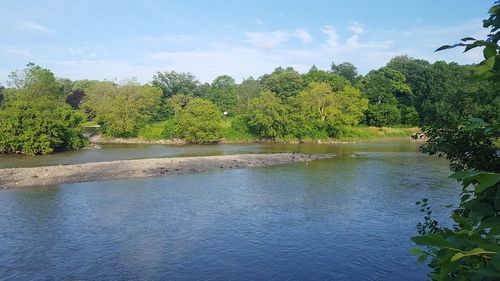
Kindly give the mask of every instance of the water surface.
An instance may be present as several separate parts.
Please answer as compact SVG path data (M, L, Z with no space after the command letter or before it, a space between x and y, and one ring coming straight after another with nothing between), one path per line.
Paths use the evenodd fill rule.
M414 143L360 143L345 145L231 145L215 146L109 145L101 149L51 155L38 158L11 157L7 164L0 158L3 166L51 165L120 159L198 155L291 151L333 153L339 155L332 159L289 165L141 179L71 184L50 187L6 190L0 192L0 279L11 280L414 280L425 280L427 268L407 252L412 245L408 238L415 235L415 225L422 218L413 202L424 197L430 197L438 217L444 220L448 212L444 205L456 202L458 191L454 182L447 179L448 169L444 160L419 154Z

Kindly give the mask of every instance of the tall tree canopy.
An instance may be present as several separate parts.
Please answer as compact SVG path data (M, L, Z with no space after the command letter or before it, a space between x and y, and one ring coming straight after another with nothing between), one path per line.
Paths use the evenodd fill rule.
M290 67L286 69L281 68L277 68L273 73L265 75L261 78L265 90L268 90L276 94L276 96L284 100L297 94L305 87L305 83L301 75L296 71Z
M195 76L190 73L180 73L173 71L168 72L158 72L153 78L152 85L157 87L161 89L163 93L164 97L168 98L180 93L189 95L193 95L196 89L199 85L199 81L197 80Z
M331 72L343 77L349 81L353 84L355 83L359 75L358 74L357 68L351 63L347 62L343 62L343 63L337 65L333 62L332 61L331 68Z

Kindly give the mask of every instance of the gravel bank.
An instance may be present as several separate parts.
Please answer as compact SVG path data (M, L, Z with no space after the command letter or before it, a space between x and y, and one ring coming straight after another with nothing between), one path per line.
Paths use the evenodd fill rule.
M0 169L0 188L6 189L19 187L42 186L55 185L65 183L100 181L134 178L140 178L189 173L195 173L216 170L266 166L299 162L305 162L319 159L332 158L333 154L306 154L281 153L277 154L252 154L217 156L195 157L160 158L103 162L58 166L51 166L28 168L20 168Z

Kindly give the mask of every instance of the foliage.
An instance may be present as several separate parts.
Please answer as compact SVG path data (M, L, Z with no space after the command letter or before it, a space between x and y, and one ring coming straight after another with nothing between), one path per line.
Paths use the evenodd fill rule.
M305 83L301 75L291 67L286 69L280 68L275 69L272 74L264 75L261 79L264 86L264 89L272 92L276 94L276 96L284 100L290 97L294 96L304 89Z
M160 122L150 123L145 125L139 129L138 134L138 138L146 140L159 140L164 138L164 131L166 124L167 121L162 121L164 122Z
M324 131L328 135L333 136L344 126L348 126L357 125L367 107L368 101L362 98L360 91L350 86L346 87L343 91L334 92L330 84L324 83L311 83L308 88L300 93L293 99L293 103L295 110L296 129L299 138L316 134L320 131Z
M257 97L263 90L263 87L260 81L254 79L252 77L243 80L237 87L236 103L235 112L237 114L243 114L249 110L249 101L253 98Z
M250 127L248 126L248 122L245 115L239 115L232 118L228 118L227 124L224 128L222 134L224 139L228 140L245 141L251 141L255 140L255 136L252 132Z
M30 96L30 98L35 98L44 96L61 97L62 93L60 85L56 80L53 73L49 70L41 67L30 62L25 69L11 72L9 76L10 80L8 81L7 85L19 91L23 91L25 96Z
M199 98L195 98L188 102L185 108L181 110L178 116L176 117L179 133L186 141L194 143L205 143L218 141L221 137L222 123L222 114L212 102Z
M153 78L152 85L157 87L161 89L165 98L168 98L180 93L188 95L193 95L195 91L199 84L199 81L190 73L180 73L173 71L168 72L158 72Z
M358 75L357 68L352 64L348 62L344 62L340 64L336 65L333 61L331 67L331 72L340 76L348 80L351 84L355 84L356 81L359 76Z
M133 137L137 136L139 128L149 122L160 109L162 94L159 88L146 85L142 86L131 85L117 86L106 82L102 82L90 86L82 103L84 109L95 114L95 118L102 127L104 133L113 137Z
M497 109L486 113L482 111L473 112L473 118L463 121L450 118L438 126L434 124L425 129L430 141L425 149L431 153L444 154L450 161L452 169L456 171L451 177L461 182L462 186L460 205L453 213L452 218L455 223L454 228L423 228L422 235L412 238L415 243L425 247L425 249L412 249L413 253L420 255L419 260L431 259L429 266L433 269L431 276L433 280L500 280L500 168L498 148L499 129ZM485 27L491 30L487 40L478 40L469 37L463 38L461 43L450 46L442 46L439 50L460 46L464 46L466 52L479 46L483 48L484 59L477 68L478 79L488 84L487 92L477 102L498 105L499 100L500 62L500 47L498 43L500 36L500 1L489 10L490 18L483 21Z
M5 98L5 87L0 84L0 107L1 107Z
M290 107L286 104L271 91L265 91L258 96L250 101L250 110L248 113L248 125L257 136L267 139L274 139L285 136L290 123L288 116L289 115Z
M321 82L329 84L333 91L338 91L343 90L346 86L350 86L351 84L349 81L342 77L337 74L325 71L319 70L312 70L302 76L306 85L316 82L316 83Z
M225 112L232 114L234 113L234 109L236 105L236 95L237 87L234 78L227 75L223 75L217 77L213 82L207 94L207 98L213 103L217 106L220 111Z
M53 97L39 97L35 100L30 99L21 94L16 94L16 96L11 98L4 109L0 111L0 153L20 153L30 155L51 153L56 149L77 149L87 145L87 140L82 134L82 128L81 124L84 120L83 114L77 112Z
M384 126L390 126L395 124L399 124L401 120L401 113L399 109L398 109L396 105L386 104L369 104L368 110L366 112L366 123L371 126L383 127Z

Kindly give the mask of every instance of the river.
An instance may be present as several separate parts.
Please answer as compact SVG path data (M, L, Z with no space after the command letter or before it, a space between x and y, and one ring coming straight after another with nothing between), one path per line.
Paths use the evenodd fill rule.
M269 167L220 171L153 178L70 184L41 188L0 190L0 280L408 280L425 280L428 269L407 252L413 245L409 239L416 234L415 225L423 218L414 202L428 196L438 219L446 224L449 211L444 205L457 203L459 190L457 183L447 178L449 172L446 160L418 153L418 144L410 142L373 143L294 145L269 144L169 146L163 145L104 145L100 148L33 157L1 155L0 168L67 164L138 158L296 151L310 153L336 153L335 158L304 163Z

